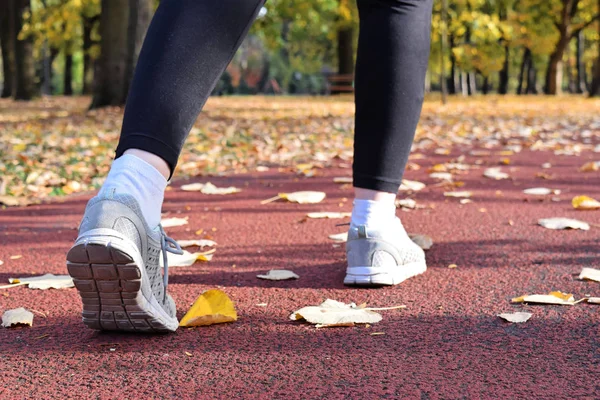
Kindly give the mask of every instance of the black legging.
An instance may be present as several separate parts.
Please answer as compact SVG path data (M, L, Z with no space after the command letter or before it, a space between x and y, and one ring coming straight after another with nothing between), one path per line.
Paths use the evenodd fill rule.
M265 0L162 0L147 34L135 72L127 102L121 136L116 156L121 156L125 150L133 148L147 151L162 157L173 171L186 138L205 102L242 41ZM425 76L429 53L432 0L357 0L360 19L360 30L355 80L356 124L355 129L354 186L394 193L398 190L408 158L423 101Z

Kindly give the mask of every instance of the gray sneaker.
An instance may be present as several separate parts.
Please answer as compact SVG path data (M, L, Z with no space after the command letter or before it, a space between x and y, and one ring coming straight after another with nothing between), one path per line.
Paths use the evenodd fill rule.
M344 285L370 286L395 285L426 271L425 256L423 250L409 238L399 219L395 219L389 226L381 230L371 230L364 226L350 225L346 247L348 265Z
M166 236L161 226L154 230L148 227L136 200L131 195L121 194L114 194L114 190L101 197L97 196L89 201L79 228L79 235L74 245L67 254L67 267L81 296L83 305L83 322L92 329L144 332L160 332L175 331L178 326L175 303L166 292L168 280L168 266L166 260L166 252L182 254L181 249L176 242ZM159 259L162 255L165 268L162 274Z

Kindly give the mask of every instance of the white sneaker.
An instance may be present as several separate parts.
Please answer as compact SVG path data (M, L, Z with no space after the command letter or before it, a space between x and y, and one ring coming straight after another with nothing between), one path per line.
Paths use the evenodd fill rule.
M369 286L396 285L414 276L421 274L426 271L425 255L423 250L409 238L399 219L395 219L387 228L376 230L368 229L365 225L357 226L351 224L346 245L346 251L348 263L347 272L344 281L345 285Z

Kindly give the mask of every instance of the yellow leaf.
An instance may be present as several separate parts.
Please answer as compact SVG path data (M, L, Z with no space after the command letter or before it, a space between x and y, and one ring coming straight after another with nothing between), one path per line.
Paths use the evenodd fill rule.
M600 166L598 162L595 162L591 161L593 162L588 162L581 166L579 170L582 172L594 172L600 170Z
M572 199L572 204L575 209L584 210L592 210L599 209L600 207L600 202L590 197L586 196L577 196Z
M184 316L180 322L179 326L186 327L211 325L220 323L233 322L237 320L237 314L233 303L229 297L224 292L214 289L202 293L196 300L189 310Z

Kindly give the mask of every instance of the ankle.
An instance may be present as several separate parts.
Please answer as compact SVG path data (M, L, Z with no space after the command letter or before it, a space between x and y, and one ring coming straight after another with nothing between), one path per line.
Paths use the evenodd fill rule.
M122 154L126 155L127 154L132 155L141 159L154 167L164 178L168 180L171 174L170 168L166 161L160 157L152 153L143 150L137 149L128 149Z

